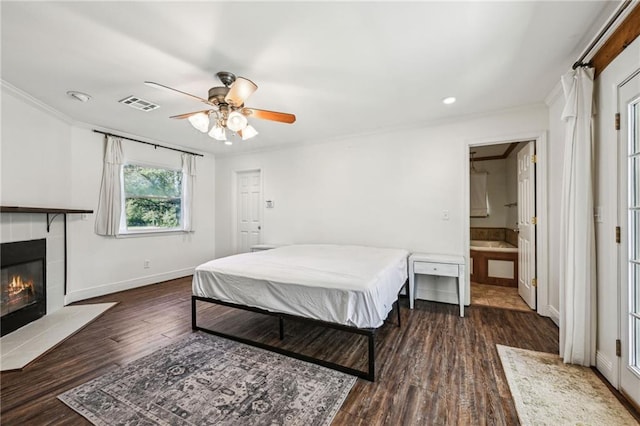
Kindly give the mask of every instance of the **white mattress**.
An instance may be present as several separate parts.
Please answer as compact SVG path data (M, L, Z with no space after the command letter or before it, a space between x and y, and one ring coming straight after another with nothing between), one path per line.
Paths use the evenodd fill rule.
M193 279L193 291L194 295L247 306L257 307L273 312L285 313L335 323L362 328L376 328L382 325L407 278L407 258L409 254L406 250L355 246L329 245L293 245L258 252L235 255L210 261L197 267Z

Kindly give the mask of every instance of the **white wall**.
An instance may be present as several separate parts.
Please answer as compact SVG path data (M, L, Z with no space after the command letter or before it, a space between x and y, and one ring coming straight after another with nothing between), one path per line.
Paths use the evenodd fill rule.
M548 228L550 237L548 262L549 268L549 288L548 297L551 316L555 323L559 326L560 304L559 294L560 284L560 250L560 221L563 165L564 153L564 124L561 119L562 110L564 106L564 98L562 92L558 87L547 100L549 109L548 173L549 177L548 194L548 211L549 219Z
M216 258L234 253L234 175L237 171L259 169L263 171L264 200L275 200L275 209L263 209L263 243L333 243L405 248L414 252L448 253L469 256L464 251L467 230L463 211L468 195L464 178L468 162L468 141L491 138L508 140L515 133L544 131L547 127L548 114L544 105L455 120L450 123L349 138L279 150L216 158ZM425 280L418 284L418 294L435 291L439 300L455 302L456 293L453 281L442 278L428 287ZM443 220L443 210L449 211L449 220Z
M85 209L96 210L102 170L103 136L92 131L69 123L49 112L44 107L3 86L2 99L2 177L0 201L3 205L11 205ZM79 215L68 215L68 274L66 303L190 274L195 266L213 257L214 251L214 157L208 154L197 160L196 204L194 213L195 233L125 238L100 237L94 233L94 215L89 215L85 220ZM158 164L179 164L179 153L126 142L124 154ZM151 259L151 268L143 269L143 259Z
M70 137L70 125L64 121L40 110L2 90L2 118L0 156L0 205L40 207L50 205L70 207L70 175L68 167L52 168L50 164L66 164L71 150L68 141ZM46 215L38 214L0 214L0 242L13 242L45 238L47 246L46 282L47 286L47 312L52 312L64 306L64 228L60 218L53 219L48 233Z
M3 205L31 206L35 207L57 205L71 207L70 202L71 193L68 189L71 185L70 169L68 165L72 147L69 143L71 135L71 125L63 120L43 111L29 103L19 99L16 94L9 92L3 85L2 92L1 168L0 172L1 180L0 195Z

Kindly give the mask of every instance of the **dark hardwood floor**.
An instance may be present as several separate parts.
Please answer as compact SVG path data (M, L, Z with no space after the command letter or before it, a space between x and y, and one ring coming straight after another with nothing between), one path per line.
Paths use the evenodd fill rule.
M457 305L417 301L415 310L408 310L408 299L401 299L402 328L397 327L394 313L376 336L376 383L359 379L335 419L334 424L364 425L381 424L398 425L470 424L513 425L519 422L495 346L499 344L554 353L558 352L558 329L550 320L531 313L475 306L465 309L466 318L459 318ZM154 351L192 332L190 310L191 276L180 279L97 298L82 303L117 301L118 305L23 370L1 373L1 425L89 424L82 417L56 399L58 394ZM359 336L303 324L285 322L285 340L279 341L277 319L221 306L198 303L198 324L289 348L304 348L304 353L364 369L366 361L366 341Z

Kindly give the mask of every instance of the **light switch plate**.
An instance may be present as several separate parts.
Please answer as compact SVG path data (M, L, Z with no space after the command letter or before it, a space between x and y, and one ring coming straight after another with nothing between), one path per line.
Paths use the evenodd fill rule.
M595 222L600 223L604 222L603 221L602 214L602 207L600 206L598 206L594 208L594 216Z

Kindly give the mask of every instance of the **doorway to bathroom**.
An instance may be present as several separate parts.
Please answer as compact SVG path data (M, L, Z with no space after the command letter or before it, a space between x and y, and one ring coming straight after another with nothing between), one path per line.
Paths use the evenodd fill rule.
M524 140L474 146L469 146L469 259L471 304L527 311L535 310L537 302L536 291L536 235L535 140Z

